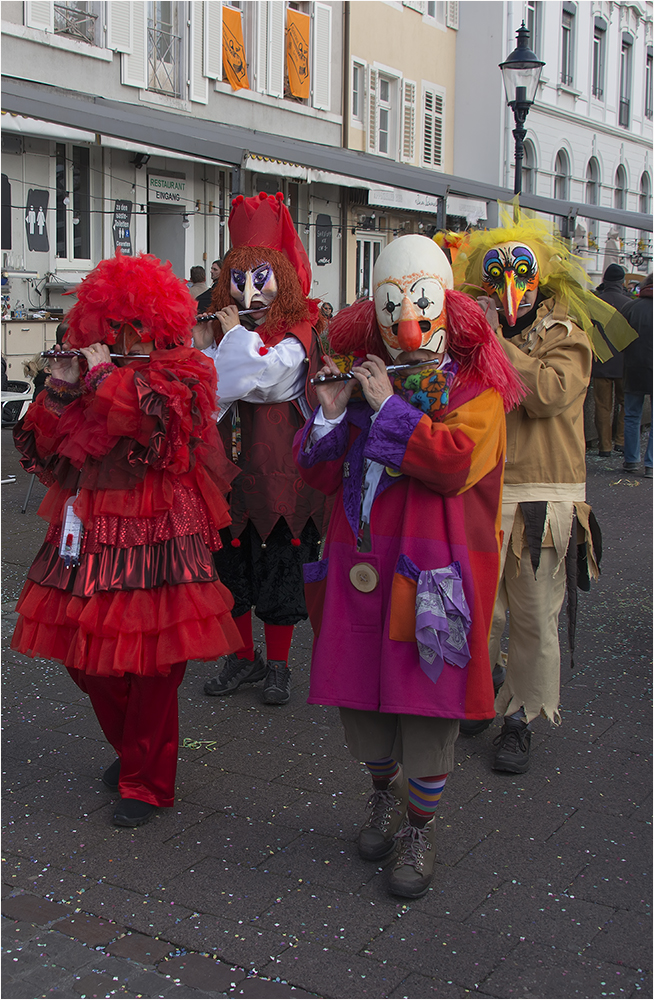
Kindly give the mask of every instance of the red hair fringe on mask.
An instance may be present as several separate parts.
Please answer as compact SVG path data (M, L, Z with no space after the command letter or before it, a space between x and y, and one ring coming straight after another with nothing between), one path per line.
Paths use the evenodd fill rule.
M251 270L263 263L271 264L277 284L278 292L269 309L264 322L256 329L267 344L281 338L296 324L307 320L320 334L326 322L319 310L320 300L304 297L298 275L292 265L282 253L269 247L255 247L246 245L232 248L225 256L218 281L212 295L212 310L216 311L234 303L230 293L231 269Z
M153 255L145 254L126 256L117 251L116 256L101 261L76 290L77 301L66 316L68 327L66 338L71 347L80 348L99 342L111 345L115 343L119 331L109 324L138 321L142 327L141 341L153 340L157 349L192 345L192 330L197 312L196 303L185 284L173 272L170 262L163 263Z
M481 308L472 298L458 291L446 290L445 295L447 322L447 352L460 366L457 378L463 382L474 381L483 389L492 388L502 396L506 413L517 406L526 393L525 387L501 347ZM388 364L392 363L379 330L373 300L362 300L339 312L329 326L329 344L336 354L351 354L364 357L369 353L380 357Z

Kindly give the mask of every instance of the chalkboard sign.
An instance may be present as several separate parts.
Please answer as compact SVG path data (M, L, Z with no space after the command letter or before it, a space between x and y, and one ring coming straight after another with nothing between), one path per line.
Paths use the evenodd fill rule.
M115 249L120 249L123 254L127 256L132 256L131 225L132 200L116 200L114 207L114 215L112 228Z
M330 216L323 214L318 214L316 222L315 261L318 266L326 265L332 263L332 224Z

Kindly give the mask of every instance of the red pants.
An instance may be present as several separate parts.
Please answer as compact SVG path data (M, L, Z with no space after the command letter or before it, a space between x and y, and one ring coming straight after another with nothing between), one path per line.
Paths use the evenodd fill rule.
M147 677L126 673L122 676L110 677L89 675L74 668L68 668L70 675L81 690L88 694L103 733L114 748L121 762L119 788L120 798L132 798L158 806L168 807L173 805L174 799L178 744L178 713L177 690L184 676L186 666L185 662L173 664L169 676Z

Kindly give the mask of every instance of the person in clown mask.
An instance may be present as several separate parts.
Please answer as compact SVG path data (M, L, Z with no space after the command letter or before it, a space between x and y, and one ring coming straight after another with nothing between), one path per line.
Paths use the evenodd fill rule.
M31 567L17 606L19 617L11 647L24 654L62 661L79 688L89 696L99 724L118 757L101 776L105 786L121 796L112 817L115 826L138 827L152 819L157 808L173 806L178 746L178 691L188 659L211 659L238 648L241 639L231 617L232 596L219 580L211 555L221 545L220 530L230 522L225 495L237 470L226 458L214 421L216 380L213 365L190 345L196 302L169 267L150 255L117 256L103 261L84 279L76 293L78 300L66 316L65 347L77 350L72 356L55 349L46 386L13 432L25 471L36 474L50 488L39 512L49 523L46 539Z
M225 447L241 471L231 492L232 526L223 535L224 547L215 557L220 576L235 597L234 619L242 637L242 648L226 658L218 675L205 683L204 692L214 697L232 694L243 684L263 681L263 702L270 705L286 705L291 695L290 651L294 626L307 617L302 578L303 563L317 558L320 541L326 527L324 496L306 485L299 476L292 459L292 439L316 405L310 381L321 361L320 335L325 321L319 311L320 301L307 297L311 287L310 263L280 193L275 198L262 193L257 197L235 199L229 219L232 248L225 257L211 302L217 318L212 325L196 326L195 342L214 362L218 375L218 420ZM266 655L253 646L252 608L264 624Z
M611 353L594 325L599 322L611 343L620 351L633 337L621 315L588 291L583 266L543 220L521 216L517 208L515 221L507 213L503 227L469 233L456 250L454 277L481 305L503 351L519 373L528 393L519 406L507 414L507 456L503 488L501 577L490 637L490 653L496 692L496 709L503 717L502 731L495 739L494 769L521 774L529 768L531 742L530 722L540 715L559 725L560 667L558 620L568 582L569 640L573 652L577 585L588 590L590 577L597 577L601 546L599 528L586 501L585 443L583 409L593 352L604 361ZM475 736L490 726L491 719L481 717L461 724L462 733ZM499 650L509 610L508 657Z
M295 440L294 455L306 483L336 497L322 559L305 567L305 585L314 634L309 703L338 705L350 753L369 767L373 784L369 818L357 837L360 856L376 863L401 845L390 876L389 891L408 898L423 896L431 881L435 856L435 815L452 760L460 719L493 716L493 691L487 641L499 567L499 511L505 448L504 410L516 404L523 390L478 306L452 288L452 272L446 257L431 239L418 235L400 237L383 250L373 268L373 302L360 302L338 313L330 328L331 347L342 355L326 359L316 388L320 406ZM352 375L347 381L329 381L343 370Z

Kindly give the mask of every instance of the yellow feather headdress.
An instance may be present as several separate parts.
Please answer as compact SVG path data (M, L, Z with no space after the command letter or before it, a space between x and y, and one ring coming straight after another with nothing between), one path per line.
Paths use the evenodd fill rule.
M565 243L553 230L552 224L541 218L534 217L520 209L516 199L512 204L500 203L501 226L493 229L468 231L458 243L452 262L455 286L475 298L485 293L481 287L483 259L488 251L499 244L513 241L527 244L537 257L540 276L539 288L546 298L553 297L564 304L571 319L587 333L595 355L602 362L612 357L612 351L602 336L602 332L616 351L622 351L637 335L620 313L592 293L588 286L588 279L582 258L572 252Z

